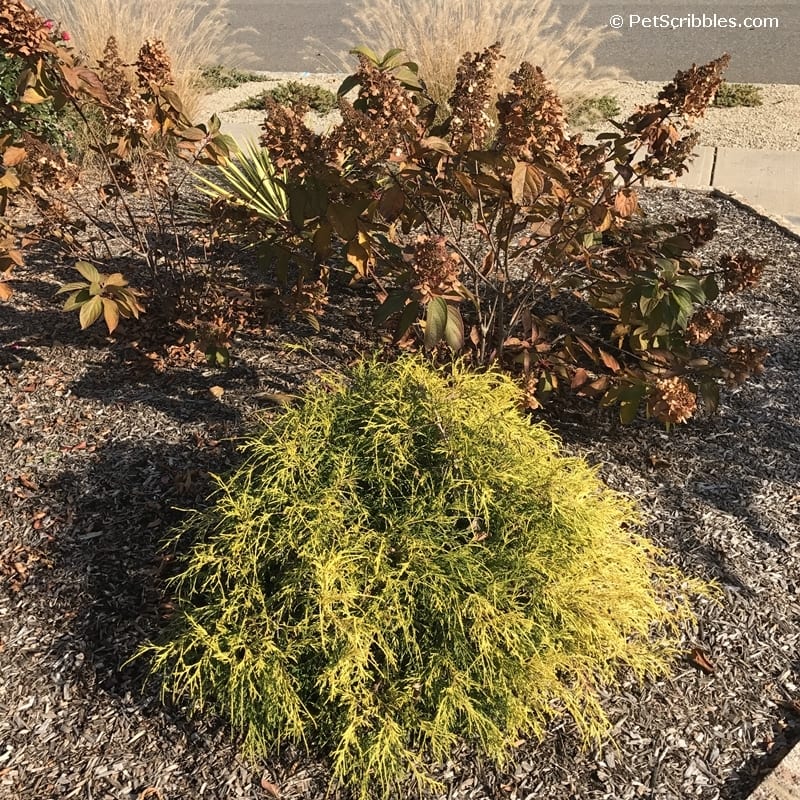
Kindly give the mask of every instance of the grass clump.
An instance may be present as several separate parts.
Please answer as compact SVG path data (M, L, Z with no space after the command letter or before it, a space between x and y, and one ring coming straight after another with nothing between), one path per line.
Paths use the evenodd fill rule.
M607 723L596 691L626 665L638 678L665 672L674 653L676 621L690 615L678 591L679 575L656 564L654 548L630 529L638 520L631 502L606 487L583 460L562 456L555 436L518 413L519 390L506 375L468 372L457 363L449 376L412 357L388 365L369 360L353 369L347 378L325 381L244 446L246 460L232 476L222 479L209 509L192 513L177 536L194 538L174 583L178 612L163 642L145 648L167 694L221 711L244 736L245 752L255 757L288 740L322 746L331 756L333 778L365 796L384 797L409 774L422 786L432 783L424 764L444 759L464 737L499 763L519 736L543 736L549 719L568 710L586 741L602 735Z
M287 81L279 84L273 88L263 91L236 104L229 110L263 110L267 96L282 105L292 107L298 105L304 105L322 115L329 113L337 106L336 95L326 88L311 84L307 84L296 81Z
M572 98L583 94L587 80L606 81L620 76L619 70L596 65L596 54L601 45L616 34L608 27L592 27L585 23L588 4L567 20L562 20L558 6L551 0L532 3L528 0L360 0L352 5L352 15L343 21L349 29L348 41L367 44L377 52L385 52L393 48L403 48L405 56L419 65L419 73L425 80L429 94L441 107L446 108L461 57L468 52L479 52L499 41L510 68L498 70L495 91L502 92L508 88L507 73L524 61L540 66L563 102L569 107Z
M90 64L101 61L109 37L114 36L119 46L122 61L129 64L135 62L140 47L146 39L157 39L164 42L171 59L176 91L189 117L193 117L206 90L199 65L221 62L234 51L231 45L233 32L229 24L230 12L227 0L139 0L133 3L126 0L42 0L40 10L50 16L71 33L76 48L87 56Z
M587 97L574 103L568 111L567 120L570 125L576 127L583 127L616 117L621 111L616 97L611 95L603 95L592 97Z
M713 102L713 105L717 107L753 107L762 105L762 96L760 88L752 84L730 83L723 81L718 90Z
M251 82L263 82L270 79L260 73L249 71L217 64L207 66L202 68L200 74L202 80L209 89L217 90L237 87L244 83Z

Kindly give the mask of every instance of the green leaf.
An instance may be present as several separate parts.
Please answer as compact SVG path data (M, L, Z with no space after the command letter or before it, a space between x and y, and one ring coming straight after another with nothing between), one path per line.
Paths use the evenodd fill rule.
M109 334L113 333L119 324L120 316L119 308L117 302L109 298L101 298L103 307L104 321L105 319Z
M83 261L78 261L75 265L75 269L88 281L91 283L100 283L103 281L103 277L99 271L94 266L87 262Z
M94 296L81 306L79 317L81 328L85 330L95 322L100 317L103 312L103 304L102 299L98 296Z
M417 319L421 311L421 307L419 301L412 301L405 306L402 312L395 331L396 338L400 339Z
M447 304L447 309L448 317L444 332L444 337L451 349L457 354L463 348L464 342L464 325L462 317L458 308L451 304Z
M351 75L346 77L336 92L338 96L344 96L360 84L360 78L356 75Z
M674 285L687 291L698 303L702 303L706 301L705 293L699 280L693 276L689 275L682 275L674 281Z
M377 309L374 316L374 325L382 325L391 315L401 312L404 308L409 298L409 293L404 290L396 290L389 293L387 297L381 305Z
M619 396L620 409L619 413L622 424L630 424L637 416L638 410L646 392L646 388L644 384L639 384L625 389Z
M365 45L360 45L351 49L349 53L353 55L363 55L376 66L380 64L380 61L376 53L369 47Z
M63 285L57 290L55 294L58 295L63 293L79 291L88 288L84 282L72 282Z
M688 319L694 311L694 304L691 295L685 290L678 288L674 288L671 294L671 298L673 303L684 317Z
M332 225L335 231L345 242L349 242L357 236L358 230L358 216L351 207L338 203L333 203L328 207L327 214L327 218Z
M412 61L399 67L394 70L394 74L397 80L406 87L412 89L421 89L422 85L418 77L418 68L416 64L412 64Z
M84 288L79 291L77 291L68 297L63 306L63 311L72 311L78 309L90 299L90 296L87 288Z
M714 276L709 275L700 280L705 297L706 302L712 303L719 295L719 289Z
M428 303L426 310L425 336L424 341L426 349L432 349L442 340L448 320L448 307L446 301L440 297L436 297Z
M380 62L380 66L385 67L392 67L391 62L400 54L404 52L402 48L392 48L386 52Z

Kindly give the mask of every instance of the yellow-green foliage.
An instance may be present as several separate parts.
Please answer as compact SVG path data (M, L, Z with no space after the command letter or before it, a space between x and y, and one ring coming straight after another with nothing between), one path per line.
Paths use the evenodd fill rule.
M507 376L470 373L457 365L448 375L413 357L389 365L367 360L346 377L311 388L303 400L246 445L246 461L232 477L221 480L211 508L192 514L177 538L195 537L174 587L180 612L163 642L145 648L168 693L221 711L243 735L246 753L257 757L287 739L323 747L332 757L333 777L365 795L385 796L408 773L425 785L427 759L443 760L462 736L501 763L519 735L541 737L551 717L569 711L587 741L603 734L607 723L596 691L626 665L638 678L665 672L675 649L675 623L690 613L680 593L680 575L656 565L654 548L632 531L637 514L629 501L606 487L583 460L561 456L556 438L518 413L519 391Z

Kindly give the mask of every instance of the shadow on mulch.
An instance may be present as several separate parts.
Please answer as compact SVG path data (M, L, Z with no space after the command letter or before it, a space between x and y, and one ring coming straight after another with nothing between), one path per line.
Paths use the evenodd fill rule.
M788 710L783 710L779 718L772 723L771 741L767 750L763 755L753 755L729 776L722 788L722 797L742 797L752 792L789 753L796 746L800 746L800 717ZM795 666L795 671L800 671L800 661Z
M37 346L68 345L76 350L83 351L95 348L104 343L105 337L99 327L85 331L80 328L74 315L61 314L60 304L53 302L53 295L45 290L41 281L14 280L14 290L33 296L45 306L42 310L19 310L8 304L0 304L0 348L17 342L30 343Z
M789 378L756 387L748 383L739 389L722 388L723 400L728 407L724 416L716 414L695 418L687 427L679 426L659 434L656 423L640 419L627 426L616 420L614 409L610 414L589 401L576 398L555 411L546 421L566 442L583 450L602 450L628 438L632 445L625 458L628 465L640 473L658 475L663 498L669 505L687 512L684 501L688 485L692 493L739 520L758 538L778 551L789 545L780 532L766 524L754 501L761 488L759 480L766 476L790 486L794 481L799 433L794 425L762 410L766 404L774 408L793 408L798 400L791 376L799 367L791 361L795 354L781 339L774 338L758 342L770 352L765 366L788 373ZM752 589L727 567L724 553L710 548L697 537L687 541L685 529L673 546L710 568L709 576L750 595ZM710 463L718 465L719 470L707 475L690 475L677 461L685 439L691 440L708 455ZM757 456L741 445L742 433L746 427L749 441L758 441L763 449ZM704 524L701 516L692 514L696 530L701 530ZM661 532L670 540L669 525ZM771 457L764 459L763 450L767 450ZM640 447L643 439L650 446Z
M145 717L166 713L172 723L191 735L198 722L176 708L164 707L157 699L157 686L147 681L148 665L144 658L127 663L143 643L159 634L171 610L165 585L172 568L172 556L161 547L166 534L184 515L183 509L201 506L214 487L209 473L225 473L236 460L235 442L229 440L213 441L196 436L182 444L164 443L152 438L130 443L112 442L99 449L85 470L73 469L62 472L43 488L66 513L67 522L52 546L57 554L61 582L77 587L61 636L53 641L50 654L57 658L73 649L79 640L97 688L121 700L132 697ZM205 716L202 721L205 730L218 729L224 722Z

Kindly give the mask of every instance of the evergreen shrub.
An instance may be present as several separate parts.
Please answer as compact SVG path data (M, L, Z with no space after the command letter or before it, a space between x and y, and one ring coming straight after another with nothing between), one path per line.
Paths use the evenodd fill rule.
M607 724L597 691L626 667L638 678L664 673L676 651L676 624L690 616L681 575L656 563L656 549L634 531L638 518L632 502L605 486L583 459L561 455L558 439L519 413L520 390L502 374L469 372L456 363L447 374L410 357L391 365L368 359L344 377L326 379L244 445L245 461L232 476L220 479L210 508L191 513L172 544L193 538L174 583L177 611L163 640L144 649L167 694L223 713L243 736L246 754L256 757L288 740L320 747L331 756L332 778L363 796L385 797L408 775L422 788L432 782L425 764L445 759L462 737L501 764L519 736L542 737L551 718L569 711L586 742L603 735Z
M272 88L245 99L233 106L230 110L253 110L260 111L264 110L267 98L286 107L304 106L322 115L328 114L337 107L336 95L325 87L293 81L283 82Z
M761 89L753 84L731 83L723 81L720 86L714 98L713 105L717 107L754 107L762 105L762 96Z

